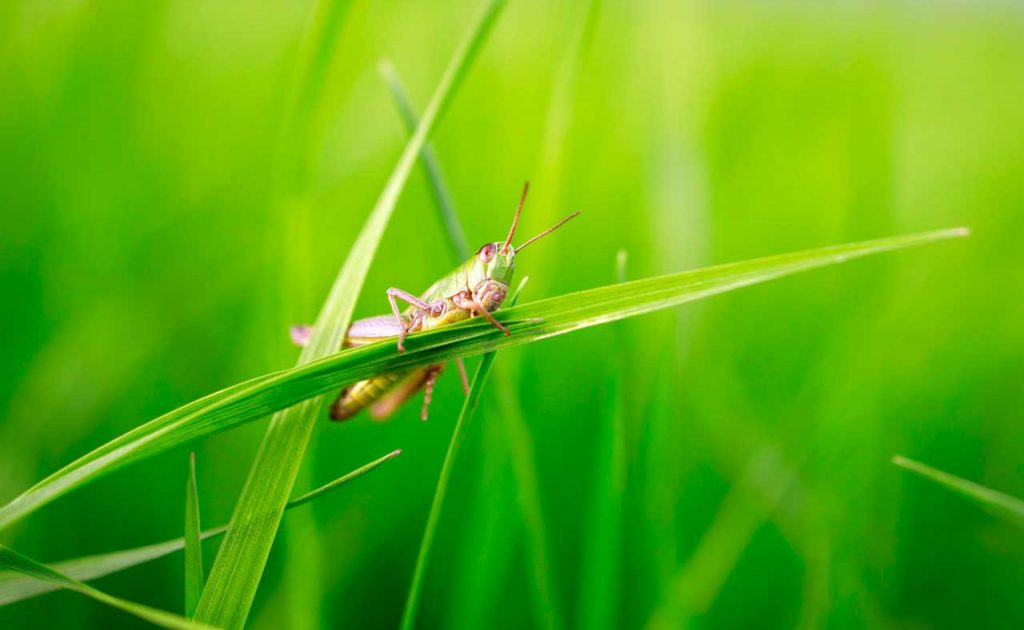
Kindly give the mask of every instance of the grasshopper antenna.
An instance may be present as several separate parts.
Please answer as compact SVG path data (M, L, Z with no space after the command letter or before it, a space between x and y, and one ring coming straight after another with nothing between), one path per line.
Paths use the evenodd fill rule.
M553 226L534 236L521 245L515 248L516 254L527 246L537 240L551 233L572 219L580 215L580 211L577 211L567 216Z
M521 211L525 201L529 188L529 181L525 181L523 191L520 200L517 206L511 227L507 237L500 251L503 254L507 254L511 246L511 242L517 227Z

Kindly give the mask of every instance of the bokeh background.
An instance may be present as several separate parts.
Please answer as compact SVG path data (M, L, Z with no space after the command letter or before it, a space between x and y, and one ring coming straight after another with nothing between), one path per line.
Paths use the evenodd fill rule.
M1016 495L1024 495L1024 255L1024 8L1011 2L594 2L512 1L433 139L471 245L503 237L524 179L534 186L522 220L525 235L578 208L584 216L521 257L518 271L531 277L526 300L614 282L620 248L633 278L828 244L964 224L972 238L878 257L750 288L686 307L503 352L454 471L424 592L420 627L912 627L1020 627L1024 622L1024 531L889 463L900 453ZM294 363L286 326L312 320L406 138L376 67L389 56L421 108L481 4L461 1L342 4L316 93L286 125L290 85L312 2L233 3L198 0L123 2L7 0L0 7L0 498L8 500L64 463L150 418L220 387ZM249 624L254 628L393 627L398 623L437 475L461 400L458 379L449 373L440 386L427 424L413 403L390 422L320 423L297 490L309 489L398 447L405 453L366 478L287 515ZM187 449L122 470L47 507L2 535L2 542L45 562L139 545L181 535ZM387 285L419 291L454 265L421 170L409 182L367 281L357 317L384 312ZM266 424L259 422L196 443L203 524L226 522ZM141 622L66 591L0 609L0 628L137 627ZM110 593L180 612L184 561L176 555L97 582Z

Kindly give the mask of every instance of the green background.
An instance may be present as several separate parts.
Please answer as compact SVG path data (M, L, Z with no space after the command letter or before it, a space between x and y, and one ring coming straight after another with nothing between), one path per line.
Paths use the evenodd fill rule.
M1019 627L1024 621L1024 531L889 463L899 453L1013 494L1024 495L1024 296L1020 295L1024 260L1024 9L1003 2L807 3L514 2L509 6L433 138L471 245L504 237L523 180L533 183L520 228L525 236L578 208L584 216L522 255L516 273L532 277L524 301L613 282L617 251L628 251L628 277L636 278L815 246L959 225L970 226L973 237L808 273L667 312L503 352L455 467L418 617L423 628L699 626L715 627ZM294 363L287 325L311 321L403 145L405 133L375 66L383 55L392 59L420 108L480 6L472 2L353 2L338 12L337 39L320 69L323 88L284 126L288 88L311 3L11 1L0 7L0 502L8 500L57 467L143 421L216 389ZM296 490L305 491L398 447L404 453L368 477L286 516L249 624L255 628L395 627L400 616L433 489L462 396L453 370L441 380L428 423L418 421L418 400L388 422L320 423ZM187 451L179 450L121 471L59 501L5 533L0 541L45 562L178 537L182 532ZM411 178L370 272L356 316L383 313L388 285L418 292L454 265L421 171ZM257 422L195 444L204 525L227 521L266 423ZM143 623L72 593L57 593L0 609L0 628L135 627ZM180 612L184 595L181 554L96 582L110 593ZM515 433L512 409L520 409L528 433ZM282 178L291 183L282 199L271 191ZM504 378L514 398L500 398Z

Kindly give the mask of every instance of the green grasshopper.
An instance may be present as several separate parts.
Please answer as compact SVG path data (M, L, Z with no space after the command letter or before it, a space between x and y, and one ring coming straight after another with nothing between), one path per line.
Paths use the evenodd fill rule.
M399 288L388 288L386 294L393 314L367 318L353 322L346 334L345 347L354 347L397 336L398 351L404 352L404 342L408 334L442 327L477 316L482 317L509 336L510 331L491 314L503 304L508 293L514 269L515 256L533 242L552 232L580 214L576 211L517 247L511 245L529 186L527 181L515 212L511 227L504 242L490 242L484 245L468 260L432 285L418 297ZM402 372L383 374L355 383L342 391L331 407L330 414L333 420L346 420L368 407L373 418L385 420L421 388L425 390L421 418L426 421L434 387L444 365L438 364ZM296 326L291 329L292 340L303 347L308 341L311 330L308 326ZM464 364L457 359L464 390L469 391ZM399 309L398 299L410 304L404 312Z

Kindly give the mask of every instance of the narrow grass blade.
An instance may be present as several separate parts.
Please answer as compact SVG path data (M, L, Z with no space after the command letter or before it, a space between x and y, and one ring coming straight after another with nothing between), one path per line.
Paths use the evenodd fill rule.
M514 394L511 381L499 365L494 371L492 387L502 402L498 419L506 436L501 445L510 452L515 474L519 508L523 515L531 568L535 590L534 605L538 626L553 629L562 628L562 617L553 592L553 574L548 557L547 532L536 477L536 465L531 443L529 430ZM434 194L435 204L444 224L449 248L454 258L461 261L470 255L460 222L452 204L438 162L428 146L420 154ZM381 67L382 75L408 128L413 130L417 124L417 115L403 88L397 72L389 62L383 61Z
M197 619L228 628L240 628L245 624L288 498L315 422L320 416L322 400L318 397L276 415L269 427L236 507L228 532L215 561L196 614ZM429 104L422 121L409 141L346 261L316 322L311 340L300 356L300 365L337 351L341 344L369 266L413 165L427 138L486 37L503 3L491 1L467 39L455 53Z
M189 618L193 617L204 587L205 577L202 554L201 539L201 525L195 467L195 452L189 456L189 468L186 491L186 501L184 530L185 588L185 615Z
M185 538L180 538L155 544L49 564L51 568L79 581L88 581L118 572L171 554L185 548ZM61 586L13 571L1 571L0 576L0 606L5 605L57 590ZM400 454L401 450L396 450L288 502L286 511L321 497L340 486L364 475ZM204 540L223 534L227 529L226 525L201 532L200 539Z
M205 397L140 426L67 465L0 508L0 530L60 496L125 465L161 453L189 441L254 420L307 399L376 374L401 371L535 341L668 308L792 274L867 256L968 235L967 229L957 228L823 247L628 282L576 292L504 309L498 316L513 333L506 337L487 323L477 319L408 337L406 353L398 353L393 342L386 341L353 348L299 367L255 378Z
M414 626L423 582L438 524L456 453L464 438L465 429L479 400L483 385L495 358L495 353L491 352L484 355L474 376L470 389L455 426L436 487L423 537L417 559L400 626L402 630L411 630Z
M460 262L469 258L470 252L464 232L455 210L451 195L443 178L439 162L431 145L428 141L423 147L420 156L433 198L450 243L455 260ZM417 115L407 95L395 68L389 60L385 59L378 64L380 73L393 98L396 107L408 132L412 135L419 124Z
M420 594L446 493L457 452L465 438L465 431L477 406L488 374L495 358L495 353L491 352L484 355L478 367L454 428L438 480L417 558L401 622L401 630L410 630L414 627ZM516 291L509 301L511 306L515 304L528 279L524 277Z
M625 488L626 448L623 433L626 416L623 390L627 372L625 354L621 350L614 357L609 378L602 422L596 429L599 436L592 485L592 497L589 508L588 526L583 533L583 554L577 615L580 627L593 630L620 627L621 559L623 522L622 507ZM625 250L620 250L616 258L615 276L618 282L626 282L627 256ZM615 348L623 348L622 323L615 327Z
M1024 526L1024 501L1017 498L964 479L902 456L895 456L892 461L896 465L922 476L972 500L993 511L1002 517L1020 526Z
M364 475L369 472L375 469L387 461L401 454L401 449L397 449L384 456L366 464L359 468L335 480L291 500L286 504L286 509L290 509L312 501L346 483Z
M52 584L57 588L69 589L162 627L181 629L210 629L210 626L194 622L174 614L115 597L69 577L5 546L0 545L0 568L10 569Z

